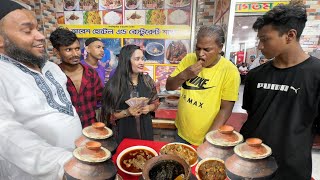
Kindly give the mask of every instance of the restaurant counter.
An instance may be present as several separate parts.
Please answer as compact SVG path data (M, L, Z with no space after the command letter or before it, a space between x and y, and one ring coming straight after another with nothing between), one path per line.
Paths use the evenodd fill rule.
M117 149L115 154L112 156L112 160L116 166L116 160L119 154L125 149L129 147L140 145L147 146L153 148L158 154L161 148L161 147L167 144L167 142L153 141L136 139L132 139L126 138L120 143ZM139 180L140 176L134 176L127 174L123 172L117 167L118 168L118 173L123 179L124 180ZM196 165L191 168L193 176L194 174L195 176L195 169ZM193 177L190 178L191 180L196 179L194 175ZM314 180L312 177L311 180ZM195 146L192 147L196 148Z

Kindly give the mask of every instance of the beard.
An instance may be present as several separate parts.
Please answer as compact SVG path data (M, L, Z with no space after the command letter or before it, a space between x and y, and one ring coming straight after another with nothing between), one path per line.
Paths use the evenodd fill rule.
M3 35L4 41L4 51L6 54L7 55L15 60L24 64L30 64L38 66L40 68L42 68L45 64L46 63L49 56L48 55L46 52L43 52L41 56L37 56L33 54L22 48L20 48L12 41L5 35Z

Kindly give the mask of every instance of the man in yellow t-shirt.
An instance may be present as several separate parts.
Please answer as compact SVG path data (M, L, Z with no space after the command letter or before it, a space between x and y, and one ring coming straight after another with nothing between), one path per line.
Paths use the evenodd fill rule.
M174 90L181 86L181 96L179 101L177 117L176 116L175 124L178 130L177 131L176 141L185 142L195 145L199 145L202 143L207 132L213 130L217 129L227 121L231 114L235 102L238 98L238 94L240 82L239 72L234 64L220 55L223 45L225 41L223 29L220 26L215 25L211 26L202 26L197 34L196 53L190 53L181 61L176 69L167 80L166 86L167 90Z

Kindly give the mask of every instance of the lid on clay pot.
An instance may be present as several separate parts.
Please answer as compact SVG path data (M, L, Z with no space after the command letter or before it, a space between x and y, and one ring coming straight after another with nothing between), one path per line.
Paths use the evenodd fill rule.
M240 144L235 147L234 150L234 151L238 156L249 159L262 159L267 157L271 155L272 153L272 151L270 147L262 143L262 140L258 138L248 138L245 143Z
M227 125L223 125L217 130L211 131L206 134L206 140L210 143L214 145L221 146L234 146L242 142L243 141L243 137L240 133L236 132L232 126Z
M96 122L89 126L87 127L82 130L83 135L89 138L94 139L105 139L111 137L113 134L112 130L105 126L105 124L101 122Z
M73 152L74 158L75 156L78 160L86 162L103 162L111 158L111 152L105 148L101 147L101 143L100 142L92 141L88 141L85 146L80 147L76 148Z

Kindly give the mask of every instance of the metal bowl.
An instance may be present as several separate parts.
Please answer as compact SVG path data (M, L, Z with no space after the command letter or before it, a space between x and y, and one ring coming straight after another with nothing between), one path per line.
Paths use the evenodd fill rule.
M146 46L146 52L151 55L154 56L159 56L163 54L164 52L164 47L161 43L155 42L150 42L152 43L148 43Z

